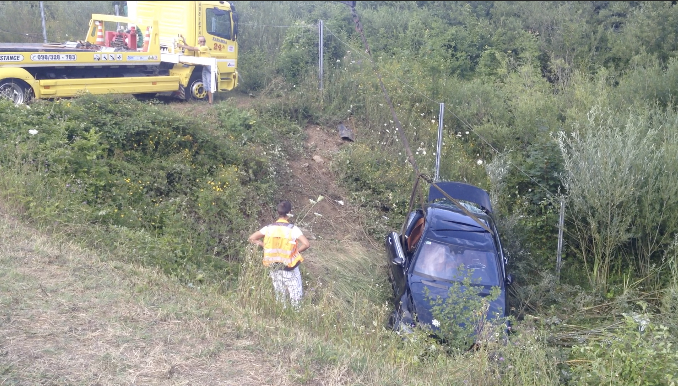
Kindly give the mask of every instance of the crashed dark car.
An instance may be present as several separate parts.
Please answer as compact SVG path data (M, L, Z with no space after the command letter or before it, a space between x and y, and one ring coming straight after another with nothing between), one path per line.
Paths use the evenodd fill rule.
M389 322L395 330L408 329L417 325L425 325L435 331L438 323L433 317L430 299L441 298L446 300L450 287L455 283L461 283L460 269L466 269L465 274L472 275L471 290L477 291L479 296L488 296L494 286L500 289L499 297L489 303L488 319L499 318L505 320L508 315L507 293L506 288L512 280L505 270L506 262L493 218L489 195L485 190L468 184L445 181L430 185L427 201L422 208L409 213L400 235L394 231L388 234L385 241L389 268L389 275L394 297L394 310Z

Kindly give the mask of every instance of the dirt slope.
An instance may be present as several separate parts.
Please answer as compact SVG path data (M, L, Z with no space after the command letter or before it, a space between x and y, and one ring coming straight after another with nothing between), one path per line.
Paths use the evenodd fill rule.
M5 210L0 203L0 351L0 384L101 385L284 385L295 384L275 353L268 352L253 339L228 323L229 316L222 314L229 306L212 308L215 296L181 286L155 271L107 260L93 252L83 250L65 240L56 240L20 222ZM374 256L369 250L377 250L376 242L361 232L363 218L347 193L338 186L329 166L340 148L352 144L343 141L336 130L308 125L304 155L290 161L290 177L282 192L293 204L294 219L309 237L312 247L305 255L307 272L320 277L327 268L328 253L344 253L336 249L349 248L352 256ZM344 384L333 376L326 379L314 379L313 384ZM363 246L356 252L356 243Z

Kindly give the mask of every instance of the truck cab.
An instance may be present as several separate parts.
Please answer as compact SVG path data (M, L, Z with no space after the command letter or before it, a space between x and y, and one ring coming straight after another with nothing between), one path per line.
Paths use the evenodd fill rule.
M196 67L188 71L174 55L191 56L197 57L196 53L189 51L183 51L177 48L177 43L185 39L187 45L197 46L198 37L203 35L206 39L206 44L210 50L210 57L216 60L216 69L212 70L216 81L213 84L213 92L230 90L237 86L237 63L238 47L237 43L238 23L234 5L224 1L127 1L129 18L135 20L142 24L142 32L144 23L150 20L158 20L160 49L167 62L177 62L170 72L181 77L188 93L187 97L195 99L204 99L206 92L202 86L200 74L202 61L196 61ZM184 58L183 63L188 59Z

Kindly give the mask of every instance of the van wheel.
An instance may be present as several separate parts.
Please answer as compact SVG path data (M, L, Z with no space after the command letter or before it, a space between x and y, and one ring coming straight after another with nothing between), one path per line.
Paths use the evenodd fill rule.
M34 95L32 89L26 82L16 79L11 79L9 80L4 80L0 82L0 97L8 99L14 102L15 105L25 104L32 99Z
M188 99L193 100L204 101L208 98L207 94L207 90L206 90L202 81L202 77L201 72L193 75L189 81L189 86L187 90L189 95L188 94Z

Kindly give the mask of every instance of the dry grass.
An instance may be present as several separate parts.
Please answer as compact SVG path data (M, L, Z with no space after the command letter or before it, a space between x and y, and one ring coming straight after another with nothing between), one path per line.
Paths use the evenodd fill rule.
M260 269L254 271L255 278L245 276L237 293L224 295L212 290L186 287L156 271L116 261L63 240L58 240L18 221L0 207L0 324L0 385L114 385L127 384L150 385L278 385L305 384L320 385L381 384L381 376L369 369L365 344L355 344L362 334L346 331L345 318L365 319L356 302L343 301L353 286L364 293L352 292L358 298L379 288L371 280L383 256L368 258L369 254L357 243L318 242L307 256L306 278L321 277L309 284L303 313L293 313L274 304L270 283ZM328 302L338 311L332 318L322 313ZM336 323L335 329L318 332L318 325ZM388 380L401 370L387 367ZM353 282L348 284L338 271L345 271ZM250 252L249 260L258 260L258 253ZM345 331L346 339L335 341Z
M55 241L19 223L4 212L0 216L0 320L0 384L101 385L135 384L152 385L289 385L277 358L263 350L256 337L237 331L214 295L184 287L154 271L115 262L108 262L95 254L63 241Z
M488 353L481 352L461 357L446 355L425 339L403 339L383 326L390 309L384 296L387 292L384 269L383 255L356 242L318 240L305 256L304 273L306 292L301 311L297 312L275 303L271 283L260 264L260 251L252 249L247 254L237 289L225 294L213 288L193 288L184 286L156 271L120 262L104 254L85 250L56 235L46 235L18 221L0 206L0 378L0 385L281 385L340 385L537 384L533 381L504 382L489 368Z

